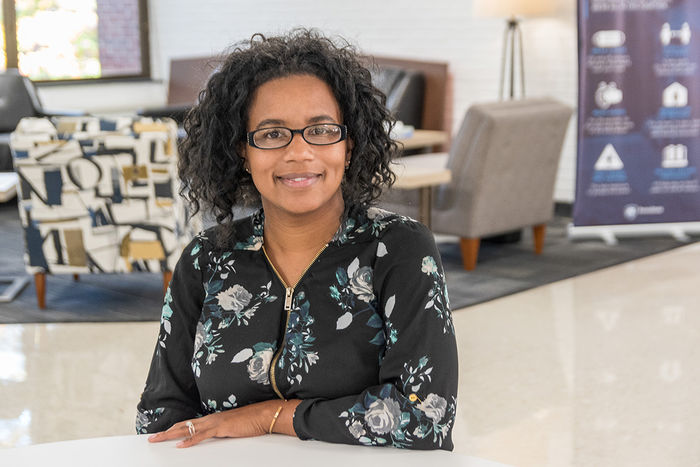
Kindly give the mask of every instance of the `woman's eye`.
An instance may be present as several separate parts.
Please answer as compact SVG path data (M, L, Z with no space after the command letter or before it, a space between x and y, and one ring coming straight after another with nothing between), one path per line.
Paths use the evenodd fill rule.
M333 131L332 127L324 126L318 126L311 128L310 132L312 135L319 136L326 135L332 133Z
M282 138L282 132L276 129L272 129L274 130L263 131L261 136L265 139L278 139Z

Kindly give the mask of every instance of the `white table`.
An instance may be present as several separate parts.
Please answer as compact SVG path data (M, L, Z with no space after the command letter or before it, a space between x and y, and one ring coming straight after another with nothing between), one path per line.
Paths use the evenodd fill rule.
M336 467L411 467L456 466L479 467L507 467L501 464L478 458L440 451L417 451L332 444L316 441L303 441L282 435L268 435L256 438L210 440L190 448L177 449L174 441L154 444L148 443L145 435L129 435L52 443L0 450L0 465L10 467L31 467L35 466L58 467L141 467L201 467L229 466L254 467L292 467L296 466L313 467L329 466Z
M448 153L432 153L420 155L407 156L394 160L392 167L397 177L393 188L400 189L419 189L419 221L430 227L432 196L432 187L449 182L451 178L451 172L446 166Z
M398 140L403 146L403 150L409 150L427 148L434 148L441 145L446 144L448 140L448 136L447 132L434 130L422 130L415 130L411 136L407 138L399 138Z
M18 181L18 177L17 173L13 172L0 172L0 202L4 202L8 201L16 196L16 189Z

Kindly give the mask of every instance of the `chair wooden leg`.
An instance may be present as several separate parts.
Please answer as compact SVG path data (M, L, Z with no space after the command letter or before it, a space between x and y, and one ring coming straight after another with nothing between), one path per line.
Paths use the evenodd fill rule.
M462 237L460 240L460 246L462 257L463 265L464 269L470 271L475 269L477 261L480 242L480 238L466 238Z
M46 273L35 273L34 276L38 305L39 309L45 309L46 305L45 301L46 283Z
M533 232L535 252L538 255L542 253L543 249L544 242L546 229L546 225L543 224L533 226Z
M163 271L163 293L165 294L172 278L172 271L166 270L167 271Z
M75 282L79 281L79 274L73 274L73 277L74 281L77 281Z

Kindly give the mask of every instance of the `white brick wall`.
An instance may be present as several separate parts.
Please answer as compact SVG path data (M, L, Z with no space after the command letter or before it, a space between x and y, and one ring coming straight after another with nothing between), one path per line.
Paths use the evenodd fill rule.
M443 61L448 62L454 79L453 126L457 127L469 105L474 102L497 99L504 20L495 18L474 18L470 0L361 0L349 1L327 0L323 2L316 0L150 0L149 4L153 77L164 81L158 84L129 85L134 91L113 99L115 87L104 86L105 99L93 98L100 93L98 85L42 88L42 96L49 107L82 107L95 111L124 111L164 102L169 60L173 58L181 58L216 54L234 42L250 37L254 32L275 33L297 26L316 27L328 33L342 35L368 54ZM577 46L574 0L559 0L568 6L559 18L528 20L523 23L527 95L551 95L575 107L576 101ZM560 201L572 201L574 194L575 166L575 126L573 120L565 144L554 197Z

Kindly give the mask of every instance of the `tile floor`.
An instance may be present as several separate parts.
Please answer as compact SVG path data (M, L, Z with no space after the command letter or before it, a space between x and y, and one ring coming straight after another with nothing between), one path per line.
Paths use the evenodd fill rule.
M454 433L456 451L518 466L700 466L700 274L700 243L681 248L454 312L460 355L460 386L458 418ZM157 332L158 323L0 325L0 448L69 439L133 433L134 407L144 382Z

